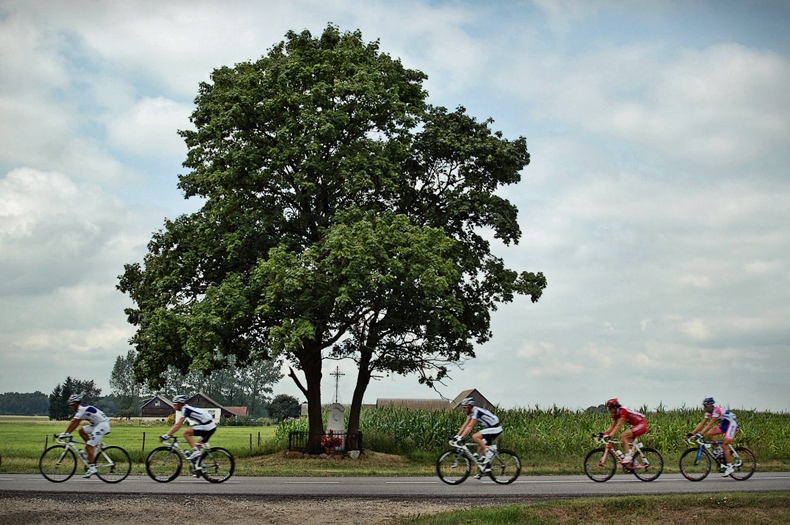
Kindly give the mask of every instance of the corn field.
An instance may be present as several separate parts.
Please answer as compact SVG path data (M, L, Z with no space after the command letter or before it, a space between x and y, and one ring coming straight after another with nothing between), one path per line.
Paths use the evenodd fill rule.
M554 406L550 408L495 409L505 431L497 441L498 447L514 449L524 460L541 458L545 461L568 456L581 456L594 447L591 435L608 429L611 421L608 413L565 409ZM360 429L363 434L365 449L392 454L412 454L416 451L435 454L446 448L448 439L454 435L463 423L465 415L459 410L430 411L399 408L363 409L360 419ZM735 439L736 444L749 447L762 460L790 460L790 413L776 413L734 409L739 423L739 430ZM648 446L654 447L667 456L678 455L688 447L683 438L684 434L692 431L705 415L701 409L649 410L643 406L639 411L646 415L650 431L639 439ZM280 425L277 431L277 442L287 444L289 431L308 431L305 418Z

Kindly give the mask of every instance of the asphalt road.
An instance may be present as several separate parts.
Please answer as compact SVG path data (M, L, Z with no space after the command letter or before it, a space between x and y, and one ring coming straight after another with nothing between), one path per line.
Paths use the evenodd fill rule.
M426 477L399 478L395 477L234 477L222 484L211 484L204 480L183 476L171 483L158 483L145 476L134 475L117 484L108 484L94 478L84 479L77 475L64 483L51 483L38 474L0 474L0 497L37 493L51 494L77 492L160 495L174 494L256 496L268 496L278 498L311 497L416 499L421 498L440 499L467 498L472 490L476 498L505 499L545 499L596 496L728 492L749 492L790 491L790 472L757 473L747 481L738 481L711 473L708 478L700 482L689 482L677 474L666 474L651 482L643 482L630 475L620 474L605 483L595 483L585 476L523 476L511 485L498 485L489 480L469 479L459 486L452 486L442 483L438 478Z

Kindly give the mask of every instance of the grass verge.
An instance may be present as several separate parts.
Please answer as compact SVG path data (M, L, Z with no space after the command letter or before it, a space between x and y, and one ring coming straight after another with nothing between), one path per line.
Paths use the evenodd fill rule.
M414 525L425 524L437 525L476 524L495 525L499 524L542 525L554 524L571 525L577 524L596 525L619 523L637 523L644 525L702 523L725 523L729 525L751 525L787 523L790 515L790 493L717 493L701 495L641 496L594 498L584 498L569 500L559 500L528 505L512 505L503 507L481 508L400 519L397 523Z

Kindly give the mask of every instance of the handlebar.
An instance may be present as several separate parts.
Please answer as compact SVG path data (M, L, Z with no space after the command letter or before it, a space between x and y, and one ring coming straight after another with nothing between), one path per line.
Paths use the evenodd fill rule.
M716 443L706 440L705 436L701 434L692 434L685 437L686 442L693 446L697 446L709 444L713 444Z
M593 434L592 436L595 441L599 444L605 445L609 443L620 443L621 441L613 439L609 436L600 434Z

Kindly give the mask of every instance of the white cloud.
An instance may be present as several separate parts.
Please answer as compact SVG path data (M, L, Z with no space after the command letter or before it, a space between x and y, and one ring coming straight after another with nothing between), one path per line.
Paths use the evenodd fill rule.
M450 396L474 386L505 406L549 405L590 406L616 395L625 366L642 388L628 391L629 405L694 403L731 380L733 403L784 410L790 405L784 382L790 370L788 317L790 190L786 173L790 138L790 58L784 49L722 17L706 17L706 30L686 33L689 8L702 17L712 9L708 4L593 2L569 0L497 6L477 3L308 1L282 2L148 2L102 4L79 2L5 2L0 9L0 174L0 318L0 383L22 391L51 388L66 375L105 382L115 356L125 353L131 329L122 313L129 300L114 288L124 263L141 261L152 230L188 207L174 187L185 149L175 130L186 128L199 81L207 81L213 68L259 58L289 30L310 29L315 36L331 21L344 30L361 29L365 41L380 39L382 50L427 74L431 103L464 104L478 119L494 116L507 136L526 135L533 158L522 183L504 192L519 208L524 235L521 244L498 253L514 268L546 272L550 285L537 305L521 298L493 314L493 339L442 388ZM431 396L429 389L414 392L415 381L394 376L371 386L369 397ZM34 363L37 377L21 378Z
M182 138L177 134L177 130L193 129L188 119L194 107L185 104L181 104L163 97L141 99L133 106L115 115L108 125L109 139L113 146L138 156L176 156L184 158L187 150Z

